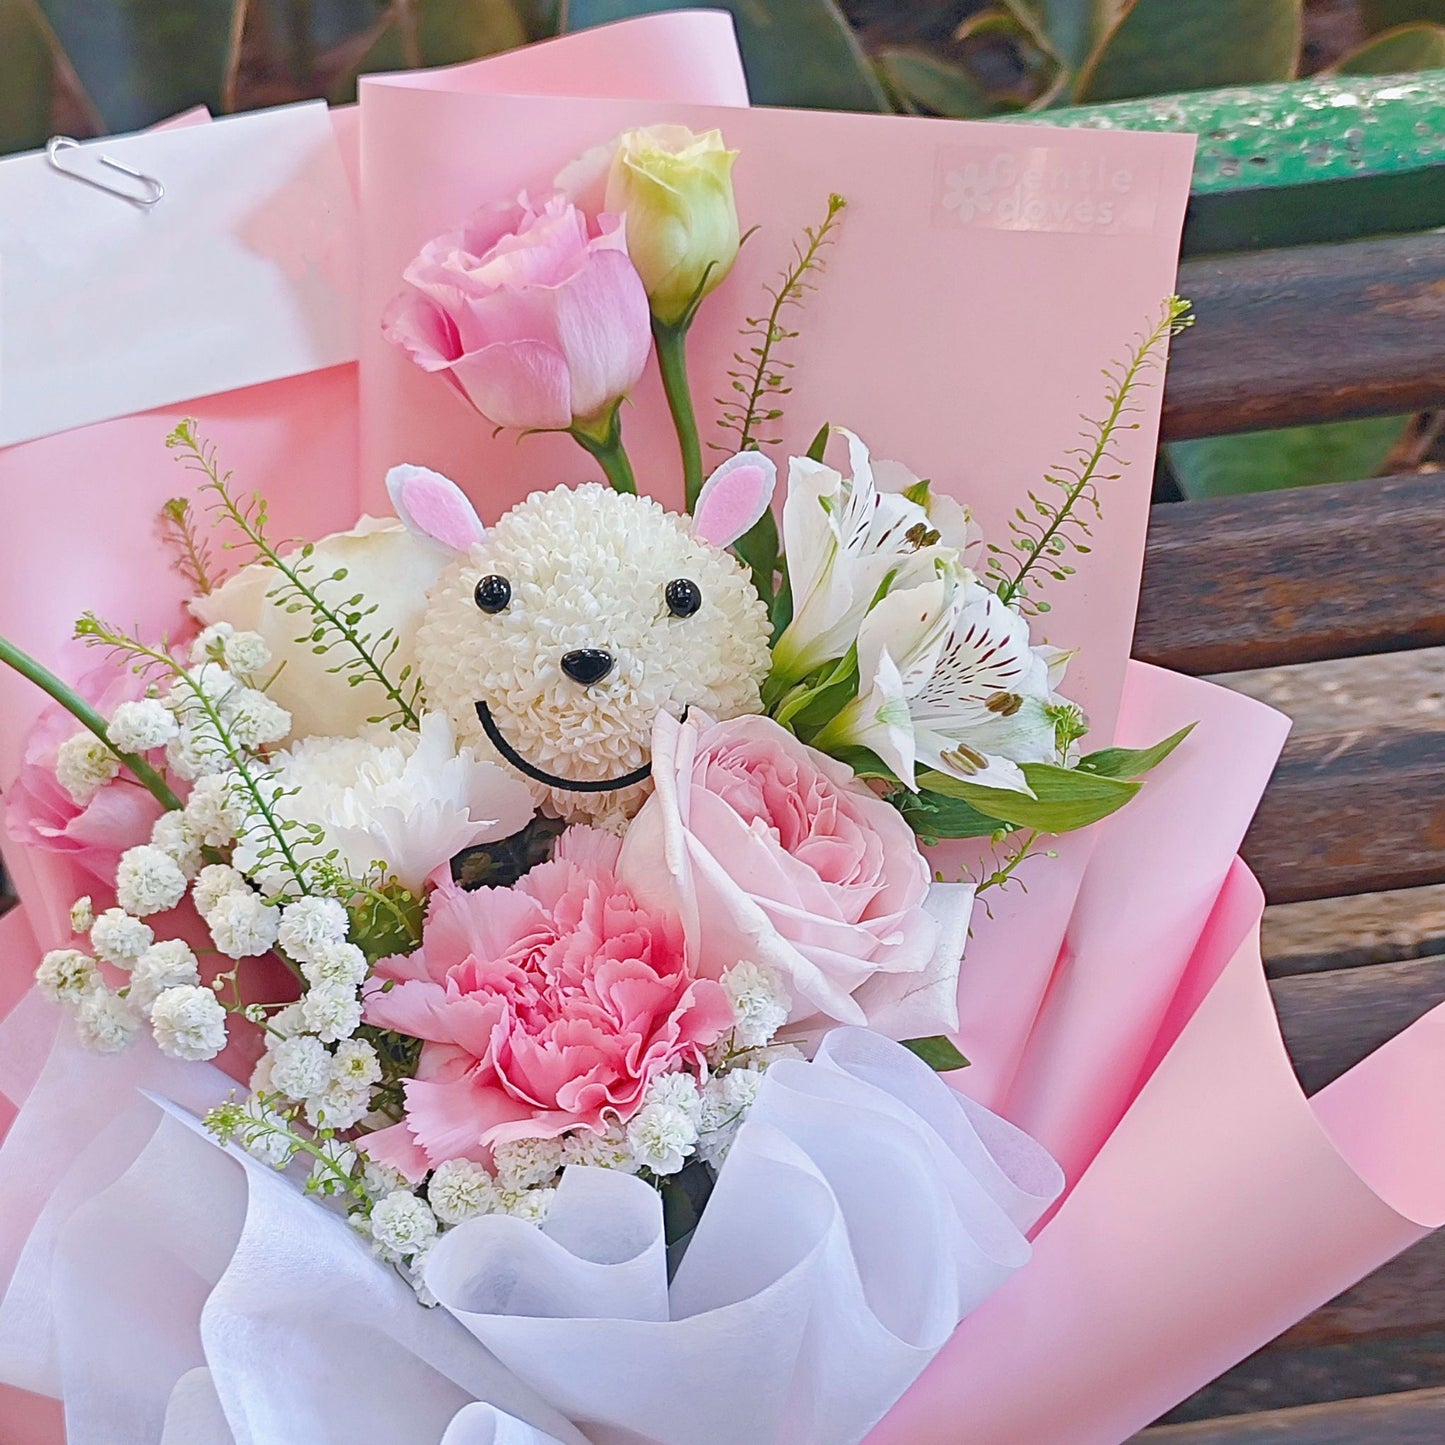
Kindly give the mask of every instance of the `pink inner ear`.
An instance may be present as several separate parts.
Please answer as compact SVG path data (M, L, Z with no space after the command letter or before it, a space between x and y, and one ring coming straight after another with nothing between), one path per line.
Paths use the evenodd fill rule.
M387 483L399 515L412 531L455 551L461 552L485 538L485 529L464 493L449 479L422 468L396 467L388 474Z
M716 547L726 547L750 529L770 500L773 479L768 469L760 465L743 464L736 466L712 479L699 499L694 521L694 535Z

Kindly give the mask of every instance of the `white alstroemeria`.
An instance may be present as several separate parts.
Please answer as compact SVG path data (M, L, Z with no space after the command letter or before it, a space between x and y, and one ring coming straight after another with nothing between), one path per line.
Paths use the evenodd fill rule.
M982 786L1032 794L1020 764L1055 760L1055 729L1047 710L1068 655L1031 644L1027 621L975 579L942 579L888 595L868 614L858 636L859 693L815 742L823 749L852 744L873 750L909 788L919 765Z
M469 747L457 748L451 723L443 713L424 714L419 734L372 724L356 738L306 738L276 756L260 786L270 792L274 814L290 824L288 838L293 855L304 864L337 851L336 862L358 879L371 877L379 860L403 886L419 892L430 872L468 846L505 837L526 825L535 810L530 790L522 780L496 764L478 760ZM286 872L260 830L252 829L236 846L233 863L263 888L286 886ZM304 831L319 826L319 839Z
M795 682L822 664L845 655L857 637L861 623L886 583L890 589L909 588L944 571L955 572L963 566L958 550L941 542L927 508L903 493L912 476L896 464L872 462L865 444L853 433L840 429L848 445L852 477L845 477L827 464L806 458L791 458L787 496L783 507L783 539L795 615L774 649L774 676L786 683ZM970 524L965 513L948 511L948 524L960 542L968 543ZM884 471L900 490L882 490L877 483L874 470Z

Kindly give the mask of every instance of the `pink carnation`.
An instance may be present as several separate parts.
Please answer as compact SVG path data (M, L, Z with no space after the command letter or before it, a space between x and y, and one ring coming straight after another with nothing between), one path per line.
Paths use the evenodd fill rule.
M56 756L61 743L81 728L69 711L54 703L41 713L28 736L20 770L6 795L5 823L8 836L16 842L45 851L65 855L94 878L109 886L122 852L149 839L153 825L164 810L149 792L124 772L99 790L86 806L77 805L55 776ZM85 675L76 684L78 693L108 717L121 702L142 697L146 683L127 669L108 664Z
M368 1154L414 1178L445 1160L462 1157L484 1160L491 1146L515 1138L557 1135L576 1126L600 1130L635 1113L653 1076L702 1061L703 1052L733 1025L731 1007L718 983L695 979L687 963L681 925L671 913L643 908L614 875L620 840L598 830L573 826L559 840L554 860L536 867L511 888L464 891L446 884L432 896L421 950L379 963L367 1001L367 1022L425 1040L416 1077L406 1084L405 1123L367 1137Z

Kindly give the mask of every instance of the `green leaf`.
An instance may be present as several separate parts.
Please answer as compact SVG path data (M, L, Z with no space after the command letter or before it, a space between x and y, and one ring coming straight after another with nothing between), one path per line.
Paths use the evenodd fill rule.
M946 1036L939 1035L901 1041L903 1046L911 1051L937 1072L946 1072L966 1067L970 1062Z
M823 461L831 431L831 424L824 423L810 444L805 454L808 459L817 462Z
M1301 0L1135 0L1125 5L1075 79L1075 101L1103 101L1172 92L1286 80L1296 75L1301 36Z
M1445 25L1418 22L1398 26L1373 36L1363 45L1340 60L1334 70L1341 74L1390 74L1445 67Z
M978 810L965 801L928 790L895 795L892 800L916 834L923 839L962 839L991 836L1007 829L999 820Z
M850 26L832 0L717 0L716 8L730 12L737 28L752 104L876 112L889 110L886 94L867 61ZM561 28L571 32L640 15L677 9L677 0L570 0L563 6Z
M0 57L4 57L0 77L0 153L41 147L51 133L53 56L43 23L29 0L0 0Z
M454 64L498 53L526 44L529 38L526 20L514 0L416 0L416 4L393 3L389 21L354 65L334 84L329 99L336 104L355 98L356 81L361 74Z
M934 51L912 46L881 47L875 54L875 60L889 86L911 105L941 116L960 118L984 117L1014 108L980 82L968 68Z
M1445 0L1359 0L1359 10L1367 31L1373 33L1417 21L1429 21L1445 25Z
M1108 816L1128 802L1139 791L1140 783L1086 773L1049 764L1032 763L1021 765L1026 779L1036 795L1032 798L1016 792L979 786L933 771L924 772L917 780L920 787L962 800L999 823L1036 829L1051 834L1078 830Z
M192 106L203 104L218 112L224 109L225 85L239 9L245 0L114 0L104 5L92 0L38 0L47 19L80 82L98 110L106 128L113 131L136 130Z
M1113 747L1090 753L1079 760L1078 769L1101 777L1132 779L1137 778L1150 771L1170 755L1190 733L1195 725L1190 724L1151 747L1140 749Z
M1366 419L1167 443L1164 452L1185 496L1191 499L1231 495L1315 484L1365 479L1376 475L1409 424L1408 417Z
M1037 43L1051 52L1063 65L1075 70L1082 66L1110 25L1117 8L1117 0L1003 0L1009 11L1034 37Z

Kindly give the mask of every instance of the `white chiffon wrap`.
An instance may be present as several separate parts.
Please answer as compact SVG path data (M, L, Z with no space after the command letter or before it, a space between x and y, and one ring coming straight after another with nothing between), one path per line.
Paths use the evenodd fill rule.
M501 1215L474 1219L441 1237L425 1269L441 1307L423 1310L397 1273L378 1262L343 1219L240 1152L218 1148L183 1109L137 1091L187 1078L185 1104L198 1110L233 1086L209 1066L177 1066L141 1045L117 1089L116 1060L86 1056L65 1025L0 1153L6 1236L26 1239L0 1311L0 1379L64 1398L69 1445L324 1445L378 1440L473 1445L843 1445L860 1439L925 1367L962 1318L1030 1256L1026 1233L1063 1187L1058 1166L1028 1136L952 1090L902 1046L859 1028L833 1031L812 1063L782 1061L771 1069L670 1288L659 1196L641 1180L601 1169L569 1168L543 1229ZM29 1026L32 1035L45 1005L32 996L0 1028L0 1053ZM52 1192L26 1184L39 1153L75 1161Z

